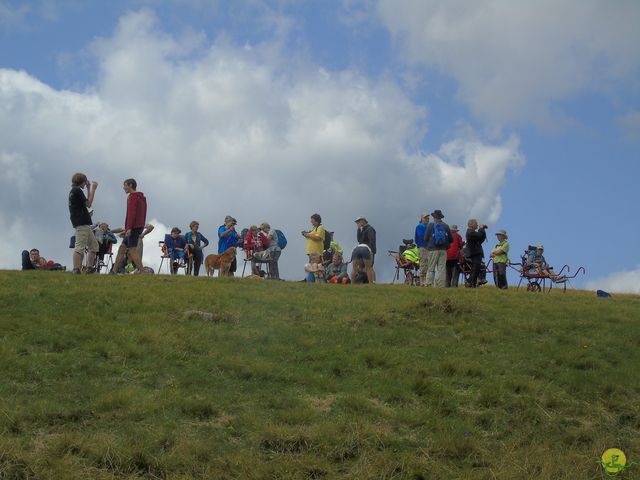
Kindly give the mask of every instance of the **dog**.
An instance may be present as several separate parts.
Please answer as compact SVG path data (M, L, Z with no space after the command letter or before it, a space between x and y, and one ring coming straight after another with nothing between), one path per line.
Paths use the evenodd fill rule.
M219 277L228 276L230 267L236 254L236 247L231 247L221 254L210 254L205 259L205 268L208 276L213 276L216 269L219 271Z

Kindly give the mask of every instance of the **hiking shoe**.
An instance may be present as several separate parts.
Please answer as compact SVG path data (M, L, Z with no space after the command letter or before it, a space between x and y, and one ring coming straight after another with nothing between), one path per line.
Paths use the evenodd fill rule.
M86 274L92 274L96 273L96 269L92 267L87 269Z
M70 272L74 275L80 275L81 273L80 269L75 268Z

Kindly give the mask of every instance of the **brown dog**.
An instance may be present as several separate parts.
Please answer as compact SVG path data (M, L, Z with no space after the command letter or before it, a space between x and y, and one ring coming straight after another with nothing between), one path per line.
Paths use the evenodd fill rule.
M219 271L219 277L228 276L230 267L236 254L236 247L231 247L221 254L210 254L205 259L205 269L208 276L213 276L216 269Z

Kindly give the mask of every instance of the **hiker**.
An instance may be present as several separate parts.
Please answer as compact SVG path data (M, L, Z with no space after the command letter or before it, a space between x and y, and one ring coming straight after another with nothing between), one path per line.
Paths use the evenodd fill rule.
M38 249L34 248L29 251L25 250L21 253L22 265L22 270L66 270L66 267L52 261L48 261L43 257L41 257Z
M75 229L75 243L73 257L73 274L80 274L85 251L88 250L87 268L87 273L91 274L95 272L94 264L95 256L99 249L99 246L92 228L92 224L91 215L89 210L92 206L98 184L97 182L89 182L86 175L82 173L77 173L72 176L72 186L69 196L69 207L70 217L72 225ZM87 188L87 196L83 193L83 188Z
M333 255L331 263L325 267L325 278L328 283L337 284L346 284L351 283L347 271L347 264L343 262L343 257L341 253L335 252Z
M104 257L108 252L112 245L117 243L117 239L114 233L109 229L109 225L105 222L101 222L98 227L95 231L96 238L99 245L98 256L101 263L104 259Z
M116 255L116 262L114 262L112 269L108 274L125 273L125 267L129 264L130 260L128 256L128 247L127 240L125 236L125 227L119 227L111 230L111 232L123 239ZM151 224L147 224L138 239L137 249L141 259L143 256L143 238L156 228ZM150 270L148 267L145 267L146 272ZM118 260L121 264L117 264Z
M427 259L428 263L427 268L426 287L434 286L441 289L445 286L446 270L447 252L453 240L450 228L447 224L442 221L444 216L441 210L436 209L430 214L434 221L427 225L425 236L425 241L427 245ZM436 277L436 268L438 272Z
M428 265L427 254L427 245L425 240L426 234L426 229L429 222L429 213L422 213L421 216L420 221L416 227L415 231L414 240L419 253L419 262L414 262L420 265L419 270L420 285L426 285L427 265Z
M506 271L509 260L508 257L509 247L508 236L505 230L499 230L495 234L498 242L495 246L490 255L493 260L494 266L493 272L494 278L494 282L497 288L502 289L508 289L507 276Z
M236 230L237 220L228 214L224 220L224 224L218 228L218 254L222 254L230 248L233 247L237 247L242 245L242 239ZM237 262L235 254L229 269L229 276L233 276L237 269Z
M311 253L309 256L309 262L305 265L306 279L307 283L324 283L325 279L324 272L325 272L324 267L321 260L321 256L316 253Z
M185 238L187 245L188 252L193 256L193 267L192 274L195 276L199 276L199 271L203 261L203 249L209 245L209 241L198 231L199 227L199 223L194 220L189 224L190 231L186 233Z
M566 276L561 276L555 273L552 267L548 265L544 256L544 249L543 245L538 245L535 250L532 249L527 257L525 268L527 268L530 273L536 273L539 275L550 278L554 283L562 283L566 281Z
M301 234L306 240L306 245L305 250L307 255L315 254L322 255L324 250L325 230L322 224L322 220L320 214L314 213L310 218L312 228L308 231L302 231Z
M357 234L357 238L358 244L363 244L368 246L371 252L371 269L367 272L369 283L374 284L376 279L375 271L373 268L375 260L376 248L376 230L370 225L365 217L359 216L353 221L358 225Z
M185 237L181 235L181 230L177 227L173 227L169 235L165 235L164 243L171 260L171 273L176 275L181 262L184 264L187 260L186 255L188 251L187 244Z
M461 249L464 247L465 243L458 232L458 226L453 223L450 228L453 239L451 245L447 251L446 270L445 287L450 288L448 287L456 288L458 287L460 272L460 262L462 259Z
M243 247L251 260L251 267L253 275L263 276L264 274L257 265L256 260L260 260L260 256L256 257L255 254L262 252L268 248L269 244L269 240L266 234L259 229L256 225L252 225L249 229L243 243Z
M351 283L374 283L372 260L373 255L369 246L365 244L359 244L353 249L351 258L352 266Z
M486 232L487 226L478 224L477 220L472 218L467 221L468 228L466 234L466 256L469 260L471 264L471 269L468 281L465 285L465 287L472 288L476 288L478 284L478 279L484 255L482 244L486 239Z
M124 192L127 196L127 205L125 221L123 244L126 244L126 253L129 261L133 263L139 274L146 273L143 266L142 257L142 252L138 245L141 236L146 226L147 201L143 193L137 191L137 183L135 179L130 178L123 181L123 188ZM118 266L122 263L125 251L119 248L115 263L114 268Z
M278 260L281 254L281 249L280 245L286 245L286 241L281 231L280 234L267 223L263 222L259 227L261 234L267 239L267 248L262 251L254 252L253 256L260 261L264 261L269 263L269 279L279 279Z

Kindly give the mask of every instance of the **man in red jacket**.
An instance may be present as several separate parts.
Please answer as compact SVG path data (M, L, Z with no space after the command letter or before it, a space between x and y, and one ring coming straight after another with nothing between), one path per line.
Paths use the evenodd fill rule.
M123 242L128 248L127 253L128 257L134 264L137 269L138 273L144 273L142 260L138 245L139 238L146 224L146 216L147 206L146 199L143 193L137 191L137 183L135 179L130 178L123 182L123 191L128 194L125 227L125 234ZM114 265L120 265L122 259L120 249ZM122 256L125 254L123 250Z

